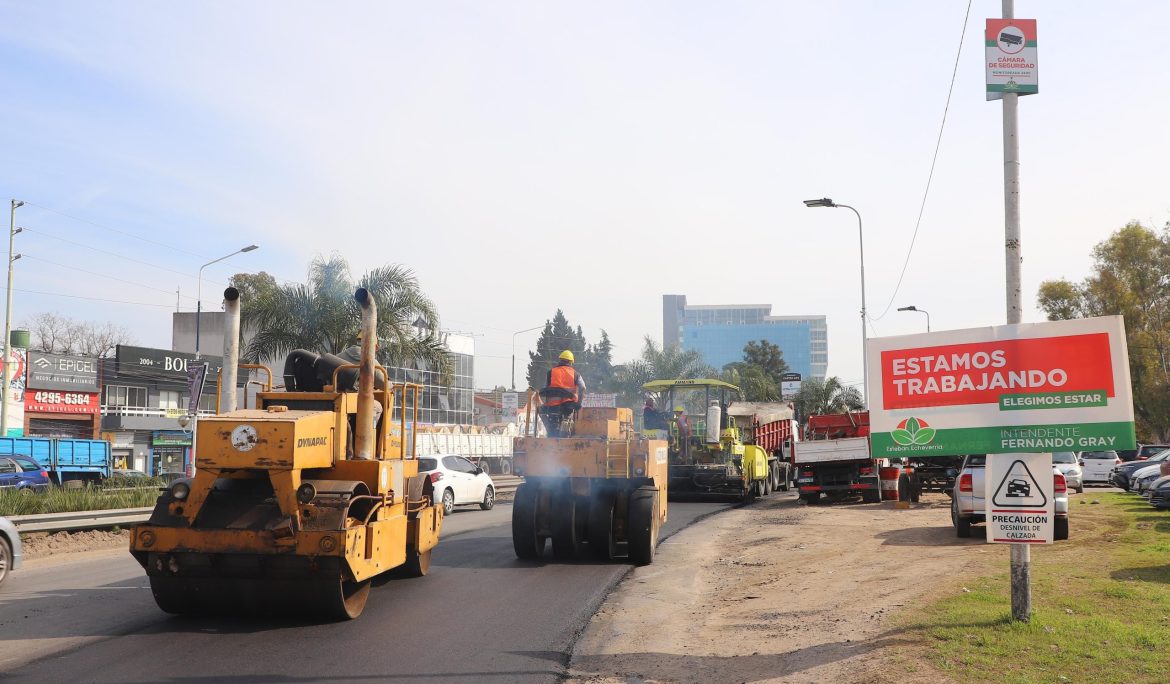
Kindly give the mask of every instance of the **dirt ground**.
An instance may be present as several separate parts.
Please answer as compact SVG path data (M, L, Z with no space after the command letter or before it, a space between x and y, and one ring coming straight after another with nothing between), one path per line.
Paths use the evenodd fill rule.
M789 495L778 494L751 506L726 512L686 529L661 544L654 564L637 569L609 596L577 642L570 664L571 682L737 682L932 683L948 680L924 663L914 663L914 674L908 677L903 666L896 677L886 672L900 647L912 647L893 625L889 615L912 605L917 597L962 590L956 574L985 561L989 552L983 539L958 540L950 526L948 497L940 494L925 495L911 510L895 510L893 503L804 506Z
M21 535L22 549L25 559L29 560L61 554L120 547L129 549L130 534L128 530L91 530L74 532L36 533Z

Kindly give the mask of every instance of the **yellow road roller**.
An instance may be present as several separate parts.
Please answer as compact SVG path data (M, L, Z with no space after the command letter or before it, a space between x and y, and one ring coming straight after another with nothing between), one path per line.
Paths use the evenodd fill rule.
M235 409L239 314L239 293L230 287L225 294L227 320L220 410L196 423L195 477L175 481L160 495L149 521L134 527L130 552L146 570L156 602L163 611L177 614L218 612L292 616L313 619L353 619L362 613L373 581L392 572L418 577L427 573L442 523L442 509L433 505L430 478L420 475L412 447L413 423L417 417L418 385L391 385L384 369L375 364L376 308L372 294L360 288L354 296L362 312L362 336L356 364L342 356L294 350L285 366L285 391L258 391L254 408Z
M635 565L652 563L661 525L667 521L668 442L646 439L634 431L632 410L625 408L583 408L561 423L560 437L539 437L532 414L539 397L529 392L526 436L515 438L513 458L514 473L526 477L515 494L512 518L512 535L516 556L526 561L541 558L549 539L555 559L591 558L608 561L624 555Z

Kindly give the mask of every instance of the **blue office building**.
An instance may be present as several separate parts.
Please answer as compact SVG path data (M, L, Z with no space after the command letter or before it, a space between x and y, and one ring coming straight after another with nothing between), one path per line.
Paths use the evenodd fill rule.
M827 371L827 325L825 316L771 316L771 305L687 305L685 295L663 295L663 342L665 347L678 345L685 349L699 351L707 364L717 368L743 359L743 349L749 341L765 340L780 347L790 369L806 378L824 379Z

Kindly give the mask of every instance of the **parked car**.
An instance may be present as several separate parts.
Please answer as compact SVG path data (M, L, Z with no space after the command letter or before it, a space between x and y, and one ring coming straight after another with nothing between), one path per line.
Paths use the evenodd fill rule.
M1164 476L1155 481L1150 488L1150 492L1149 503L1157 509L1170 509L1170 476Z
M494 505L495 488L492 479L481 468L462 456L454 455L436 455L419 459L419 473L428 473L434 488L433 501L435 505L443 505L444 514L451 515L456 505L477 504L484 510L490 510Z
M1063 474L1065 478L1067 487L1073 489L1078 493L1083 493L1084 489L1084 485L1082 475L1082 462L1075 452L1067 451L1053 453L1053 463L1057 470Z
M1110 450L1106 451L1082 451L1079 458L1083 461L1082 472L1082 479L1083 483L1097 482L1108 483L1110 479L1110 473L1113 468L1123 463L1116 451Z
M1115 485L1128 491L1133 486L1132 477L1135 472L1152 464L1161 462L1170 459L1170 449L1166 449L1152 456L1145 460L1128 462L1114 467L1110 474L1110 481Z
M111 476L113 477L136 478L148 478L147 474L139 470L127 469L113 469Z
M10 572L20 568L22 559L22 554L20 538L15 525L6 518L0 517L0 587L2 587Z
M1134 459L1139 461L1146 460L1163 451L1170 449L1170 445L1162 444L1141 444L1136 451Z
M0 457L0 489L14 489L18 492L23 493L43 492L49 488L51 482L47 470L29 456L21 455L6 455Z
M1161 470L1166 463L1162 462L1148 465L1136 471L1133 475L1133 483L1132 491L1144 496L1148 496L1150 487L1154 482L1163 476Z
M966 456L952 495L951 508L951 518L958 537L965 538L971 536L971 525L985 522L985 485L984 481L986 461L986 456L982 454ZM1067 483L1062 473L1053 465L1054 491L1054 540L1067 540L1069 535L1068 520L1068 504Z

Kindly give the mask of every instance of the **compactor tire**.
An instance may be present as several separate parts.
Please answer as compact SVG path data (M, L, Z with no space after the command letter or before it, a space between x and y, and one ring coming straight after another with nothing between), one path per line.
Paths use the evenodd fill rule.
M320 595L318 602L318 614L326 618L338 621L355 619L361 615L369 597L371 583L369 579L359 582L341 579L340 581L323 581L319 590Z
M601 491L590 502L588 525L588 540L590 553L596 560L607 561L612 560L616 554L616 540L614 534L614 523L616 495L613 491Z
M531 483L522 483L515 492L512 515L512 532L514 548L517 557L522 560L536 560L544 553L545 539L539 536L536 523L537 506L540 493L539 487Z
M479 504L482 510L491 510L494 506L495 501L494 496L494 488L490 485L486 487L483 501Z
M431 562L433 548L420 553L414 547L407 547L406 562L401 567L402 575L408 577L422 577L428 574Z
M585 550L585 532L587 511L581 510L567 480L563 487L553 493L551 504L551 519L553 556L559 560L566 561L582 556Z
M186 582L178 580L177 578L150 576L149 579L153 596L158 607L166 613L181 615L196 613L196 608L200 605L189 589ZM205 611L209 607L204 603L203 607Z
M657 514L658 502L658 492L653 488L640 488L631 493L629 500L627 529L629 560L636 565L642 566L652 564L654 557L658 534L658 518Z

